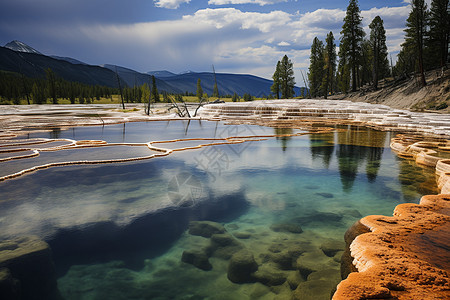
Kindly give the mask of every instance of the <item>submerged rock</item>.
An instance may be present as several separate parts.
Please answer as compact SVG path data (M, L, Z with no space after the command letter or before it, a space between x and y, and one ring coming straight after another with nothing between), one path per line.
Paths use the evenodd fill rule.
M226 231L223 225L220 224L215 222L209 221L191 221L189 224L189 234L193 235L200 236L207 238L211 237L214 234L221 233L225 233Z
M20 294L20 299L57 299L60 297L57 288L56 276L50 248L47 243L36 237L29 236L12 240L8 240L0 242L0 278L0 289L13 295L16 293Z
M315 194L324 198L334 198L334 195L330 193L320 192L319 193L315 193Z
M331 239L326 241L321 244L320 248L323 252L323 253L329 257L334 257L334 256L337 252L345 250L345 243L346 242L337 240Z
M294 292L292 299L299 300L330 300L334 290L336 284L332 282L323 280L313 280L311 281L301 282L298 286Z
M295 269L295 262L300 253L284 251L279 253L274 253L270 255L270 259L282 270L291 270Z
M254 287L250 294L251 299L259 299L270 293L270 289L266 286L260 283L256 283L255 282Z
M246 250L242 250L232 255L229 263L228 268L227 276L230 281L236 283L245 283L254 282L255 280L252 274L258 270L258 266L255 260L253 255L250 251Z
M330 269L325 269L315 272L312 273L308 276L307 281L323 280L334 283L334 285L337 285L340 281L339 269L337 268L332 268Z
M340 225L342 219L342 215L333 213L325 212L314 212L314 213L307 215L307 216L295 218L295 222L301 225L304 225L312 223L320 223L330 225L328 224Z
M339 251L333 256L333 260L338 263L340 264L342 260L342 257L345 251Z
M273 224L269 227L275 232L281 232L296 233L298 234L303 232L303 231L300 225L293 223L275 223L277 224Z
M233 254L243 249L243 245L234 238L234 237L227 233L221 234L213 234L211 237L210 244L207 249L207 253L212 256L218 257L224 259L230 259Z
M236 232L232 234L237 238L242 239L249 239L251 236L251 234L247 232Z
M286 280L287 276L286 274L268 265L264 265L258 268L258 269L253 275L256 280L267 286L275 286L283 284Z
M213 244L216 248L239 245L239 244L230 234L226 233L223 233L219 234L213 234L211 237L211 244Z
M212 266L210 262L208 257L204 251L196 250L184 250L182 256L181 261L191 264L196 267L202 270L208 271L212 269Z
M231 230L235 230L239 229L239 226L237 224L233 223L231 224L229 224L227 225L227 229Z
M296 260L297 268L304 279L306 280L311 273L326 269L339 269L339 264L335 262L332 258L326 256L323 252L319 250L314 250L316 251L307 252L303 254Z
M304 281L304 280L298 271L293 271L295 272L290 272L290 273L287 278L287 281L291 289L291 290L295 290L300 283Z

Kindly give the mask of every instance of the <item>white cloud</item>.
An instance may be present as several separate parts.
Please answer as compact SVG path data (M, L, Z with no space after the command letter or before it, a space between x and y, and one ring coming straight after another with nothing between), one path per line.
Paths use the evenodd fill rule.
M426 3L428 8L430 7L431 3L432 0L425 0L425 4ZM411 0L403 0L403 3L410 4L411 2Z
M312 12L308 12L301 15L299 25L300 27L305 26L312 28L320 28L330 30L337 28L341 28L342 26L343 20L345 16L345 11L338 9L319 9Z
M282 2L287 2L287 0L209 0L208 3L210 5L219 5L238 4L259 4L260 6L269 5Z
M296 70L308 68L310 47L314 36L324 41L327 34L332 31L337 41L339 39L345 11L340 9L320 9L302 14L290 14L282 11L260 12L247 12L232 8L200 9L199 10L176 20L110 25L68 24L64 26L53 26L40 24L31 28L26 24L9 24L0 20L0 28L34 45L33 37L38 36L46 41L46 45L56 45L55 48L66 49L69 45L72 52L61 52L35 47L43 52L73 57L89 63L113 63L129 67L143 72L151 70L164 69L177 72L189 69L196 71L209 70L213 62L218 72L228 72L247 73L270 78L277 61L286 53L294 63ZM406 7L378 8L362 11L364 27L368 25L377 14L384 20L387 33L387 44L390 52L399 51L404 35L403 28L410 8ZM171 1L178 4L186 1ZM298 71L297 82L301 78ZM23 35L25 31L29 39Z
M173 9L177 9L180 5L181 4L190 2L190 0L154 0L155 4L155 6L163 8Z
M236 25L243 29L256 29L262 32L268 32L277 27L283 26L289 23L291 15L285 12L279 11L273 11L269 13L243 12L234 8L227 8L211 9L198 10L194 15L183 16L183 20L203 23L211 25L219 29L223 28L223 27Z
M404 6L402 7L393 7L373 8L369 10L363 11L361 13L363 20L364 25L368 26L376 16L380 16L383 19L385 27L404 27L408 16L410 11L410 6Z

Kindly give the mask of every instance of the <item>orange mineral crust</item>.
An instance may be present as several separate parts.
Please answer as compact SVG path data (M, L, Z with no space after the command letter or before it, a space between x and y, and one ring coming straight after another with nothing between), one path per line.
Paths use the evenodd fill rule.
M339 284L332 300L371 299L422 299L450 299L450 195L441 194L424 196L421 200L419 205L407 203L398 205L395 209L392 217L380 216L368 216L360 220L360 223L371 231L357 236L349 246L353 264L359 272L350 273L348 277Z

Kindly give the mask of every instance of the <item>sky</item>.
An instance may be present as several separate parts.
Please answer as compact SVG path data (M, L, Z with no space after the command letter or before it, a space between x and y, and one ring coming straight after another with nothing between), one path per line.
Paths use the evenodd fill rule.
M92 65L115 64L142 72L165 70L177 73L189 70L196 72L211 71L213 64L217 73L234 73L255 75L270 79L277 63L286 54L293 63L297 83L301 81L300 70L307 71L311 44L315 36L324 41L328 32L332 31L338 43L348 0L1 0L0 5L0 46L14 40L19 40L45 54L71 57ZM409 0L359 0L364 29L369 34L368 24L378 15L383 19L387 34L387 45L394 61L404 37L405 22L410 11Z

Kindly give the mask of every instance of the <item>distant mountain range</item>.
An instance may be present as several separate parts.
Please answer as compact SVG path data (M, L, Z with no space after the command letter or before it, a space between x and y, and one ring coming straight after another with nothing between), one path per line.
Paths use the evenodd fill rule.
M22 42L15 40L6 44L4 47L16 51L26 53L43 54L41 53L30 46Z
M0 70L21 73L29 77L44 77L46 69L50 68L59 76L67 80L80 82L88 84L96 84L117 87L116 71L124 84L130 87L146 83L151 85L151 77L155 76L157 86L159 91L165 91L171 93L196 93L197 82L200 78L203 91L211 95L213 91L214 81L214 74L210 72L204 72L198 73L191 71L176 74L165 70L143 73L127 68L109 64L98 66L90 65L70 57L48 56L42 53L20 41L13 41L0 48ZM220 95L231 95L236 92L240 96L246 93L258 97L270 95L270 88L273 82L263 78L251 75L216 73L216 79ZM296 96L300 94L300 88L294 88Z

